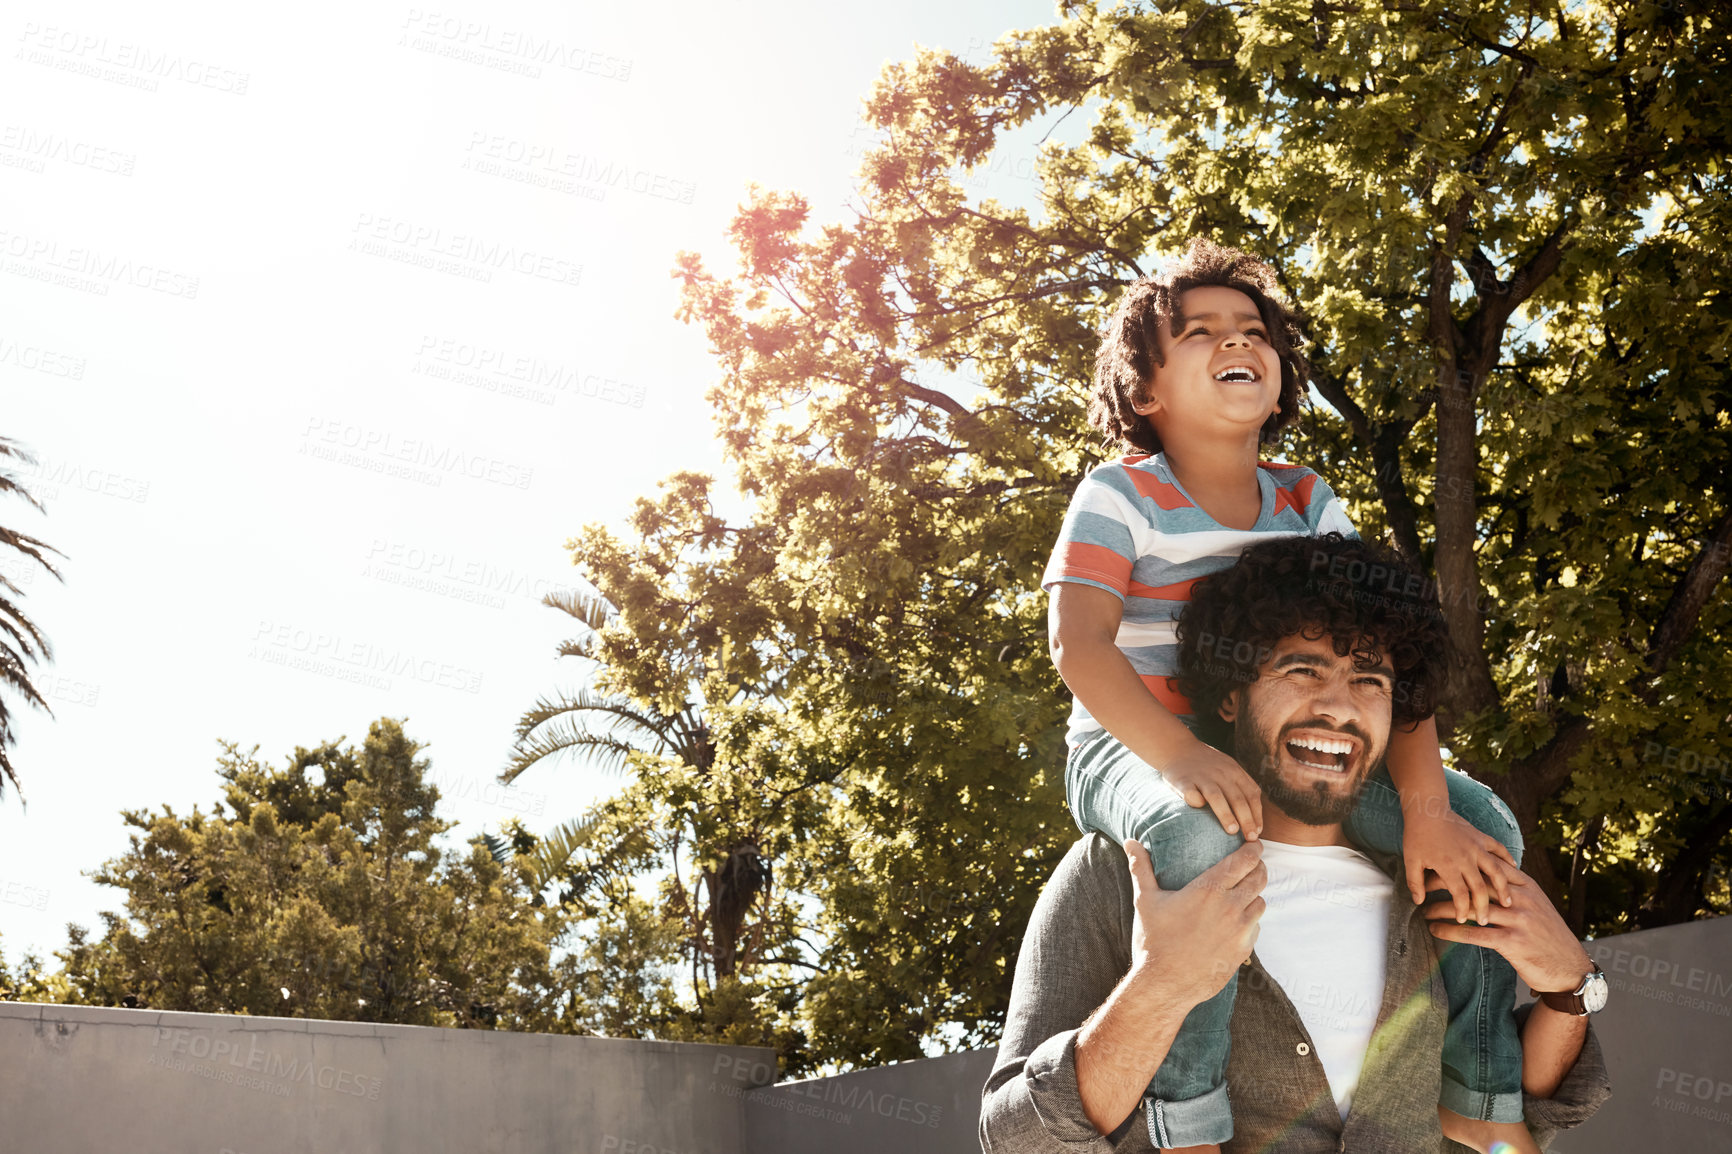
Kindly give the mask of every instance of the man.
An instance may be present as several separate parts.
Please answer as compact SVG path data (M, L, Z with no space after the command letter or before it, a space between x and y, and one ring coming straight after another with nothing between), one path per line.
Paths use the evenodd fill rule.
M1398 563L1366 544L1331 535L1258 543L1232 568L1198 582L1178 627L1180 688L1263 791L1264 832L1179 891L1162 891L1138 842L1120 849L1096 834L1074 844L1037 902L1018 963L1003 1040L983 1097L979 1136L988 1153L1148 1151L1160 1144L1164 1119L1141 1098L1188 1014L1239 975L1226 1078L1235 1128L1223 1151L1402 1151L1447 1149L1438 1114L1442 1042L1450 1010L1436 966L1440 942L1465 942L1495 948L1542 998L1521 1023L1524 1115L1539 1142L1591 1115L1610 1090L1584 1012L1604 1003L1604 979L1539 888L1516 874L1509 906L1493 906L1487 926L1457 924L1448 900L1419 908L1394 896L1403 867L1396 857L1373 862L1349 843L1342 822L1387 748L1396 695L1427 692L1443 646L1435 608L1387 591L1419 587ZM1328 575L1371 571L1394 577L1371 590ZM1490 1142L1470 1126L1451 1135L1485 1150Z

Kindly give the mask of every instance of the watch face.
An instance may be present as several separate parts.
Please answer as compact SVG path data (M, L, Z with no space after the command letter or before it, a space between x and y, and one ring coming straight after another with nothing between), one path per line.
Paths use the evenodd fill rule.
M1589 1013L1599 1012L1606 1005L1608 996L1608 984L1603 973L1596 972L1587 976L1582 993L1584 1008Z

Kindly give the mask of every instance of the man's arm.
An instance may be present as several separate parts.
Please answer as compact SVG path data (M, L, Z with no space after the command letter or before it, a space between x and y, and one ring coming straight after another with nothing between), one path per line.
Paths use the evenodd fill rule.
M1056 1150L1103 1152L1113 1148L1107 1137L1131 1120L1143 1092L1188 1010L1220 989L1253 946L1264 878L1259 846L1252 842L1181 890L1164 894L1155 884L1145 851L1133 841L1130 861L1105 838L1092 835L1074 845L1043 892L1030 921L1015 974L1005 1032L994 1069L983 1092L980 1132L983 1149L993 1154L1031 1154Z

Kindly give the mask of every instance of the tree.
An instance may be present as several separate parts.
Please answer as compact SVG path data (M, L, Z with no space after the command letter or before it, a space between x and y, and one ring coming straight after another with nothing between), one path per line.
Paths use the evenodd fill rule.
M1367 535L1382 536L1435 579L1451 639L1450 682L1438 721L1456 764L1492 784L1521 820L1531 870L1581 929L1602 932L1728 910L1732 807L1717 736L1732 709L1731 518L1724 467L1732 458L1726 178L1732 105L1725 17L1707 4L1589 3L1545 10L1514 4L1067 3L1057 25L1007 35L978 66L936 50L885 69L865 113L885 139L863 162L854 219L817 226L797 194L755 191L732 223L740 270L723 277L682 256L683 316L706 331L722 372L709 400L750 515L730 525L710 509L710 479L681 473L636 506L627 537L593 525L572 543L575 562L620 611L594 647L618 696L672 710L702 685L716 756L703 777L670 775L657 787L760 808L764 842L810 900L814 971L796 994L815 1060L880 1061L914 1056L923 1044L991 1041L1001 1021L1021 925L1073 828L1061 804L1063 691L1047 660L1040 574L1073 486L1105 453L1082 423L1097 328L1124 285L1199 233L1267 256L1306 315L1317 402L1276 453L1323 472ZM969 195L960 181L1013 139L1044 131L1033 206Z
M33 682L27 665L53 656L51 646L18 603L23 589L4 572L0 572L0 659L0 687L16 693L26 701L52 715L52 711ZM59 552L37 538L0 526L0 546L18 553L59 580L64 580L45 554ZM19 781L8 749L17 743L4 693L0 695L0 794L9 780L16 789ZM15 492L40 511L43 505L9 472L0 467L0 495ZM0 437L0 459L11 458L29 466L36 459L8 438Z
M746 807L728 803L705 785L715 768L716 751L705 716L704 694L636 703L605 693L610 680L596 659L598 638L617 611L604 599L586 594L552 593L543 602L575 619L584 631L558 647L558 656L580 658L599 685L542 697L520 718L512 760L500 778L507 783L542 762L586 753L595 767L633 776L621 794L537 840L515 825L492 844L500 857L505 849L536 893L559 884L561 909L595 930L588 934L574 1002L604 1032L707 1039L800 1049L800 1038L783 1024L739 1016L737 1008L752 1001L741 989L756 964L778 977L793 960L785 957L791 913L772 893L773 866L761 843L761 824ZM658 865L668 867L657 902L648 902L633 889L633 876ZM690 966L691 1004L681 1007L669 976L683 963ZM688 885L679 868L683 853L696 874ZM688 678L699 671L682 662ZM746 920L760 906L756 922Z
M428 764L396 720L382 717L359 749L333 742L297 749L284 769L270 770L226 741L218 765L223 797L209 813L123 812L132 834L129 849L93 875L126 894L126 915L104 913L101 939L73 926L60 973L45 975L36 959L25 959L11 995L82 1003L426 1025L553 1030L561 1028L548 952L561 927L555 911L533 908L520 879L475 841L465 854L447 856L432 840L451 826L434 814L439 792L424 779Z

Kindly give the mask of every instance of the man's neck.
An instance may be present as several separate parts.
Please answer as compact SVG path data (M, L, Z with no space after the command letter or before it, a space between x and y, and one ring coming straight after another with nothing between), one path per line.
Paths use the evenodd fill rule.
M1261 840L1301 846L1353 846L1345 834L1343 824L1338 822L1325 825L1308 825L1289 817L1265 797L1263 803L1264 826L1260 835Z

